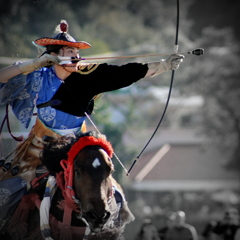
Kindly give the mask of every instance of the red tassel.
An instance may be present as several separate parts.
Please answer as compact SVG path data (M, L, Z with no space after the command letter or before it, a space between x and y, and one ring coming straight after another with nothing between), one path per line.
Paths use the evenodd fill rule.
M62 202L60 206L63 207L62 203L63 204L66 204L72 209L77 212L79 212L79 208L78 206L70 196L70 199L66 192L67 189L65 187L66 183L65 185L64 174L64 172L61 172L57 174L56 177L57 184L60 188L62 190L62 194L65 200L65 201ZM75 193L74 194L75 196Z
M68 26L67 22L63 21L65 22L61 22L60 25L60 30L63 32L67 32L68 30Z

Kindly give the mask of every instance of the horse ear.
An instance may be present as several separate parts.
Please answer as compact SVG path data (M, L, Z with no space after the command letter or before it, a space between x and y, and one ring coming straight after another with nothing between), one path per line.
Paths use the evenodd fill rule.
M64 171L67 169L68 165L68 161L63 159L63 160L60 161L60 163L61 167L65 170Z

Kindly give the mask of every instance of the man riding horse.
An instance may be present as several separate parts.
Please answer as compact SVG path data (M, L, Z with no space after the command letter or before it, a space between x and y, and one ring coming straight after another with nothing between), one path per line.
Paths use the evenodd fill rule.
M80 131L86 131L85 126L86 114L90 115L94 107L94 101L96 96L101 93L126 87L147 76L155 76L164 72L177 69L185 56L177 54L170 55L167 59L162 59L158 62L140 63L129 63L121 66L111 65L104 63L98 64L86 63L82 63L79 50L92 47L89 43L82 41L76 41L68 32L68 23L63 19L56 29L57 34L53 38L47 37L39 38L33 42L35 46L46 49L42 55L35 59L9 66L0 70L0 104L9 104L18 120L27 128L33 115L33 109L37 106L37 119L35 124L29 134L27 139L18 146L15 152L13 160L6 160L4 165L0 168L0 188L4 189L8 197L0 206L0 222L6 220L12 212L14 206L32 187L31 183L41 169L42 164L39 155L42 150L45 136L57 139L71 133L75 134ZM68 60L63 61L64 57ZM15 197L10 198L16 193Z

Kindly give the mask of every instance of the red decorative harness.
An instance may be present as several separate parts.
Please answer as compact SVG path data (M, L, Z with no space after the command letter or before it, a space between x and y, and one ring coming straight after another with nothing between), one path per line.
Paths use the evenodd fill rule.
M65 183L61 182L63 183L59 185L62 188L64 184L64 189L62 189L66 204L71 207L76 206L77 201L75 192L73 188L74 166L74 160L77 155L84 147L93 145L97 145L103 148L107 153L110 158L112 158L113 153L113 149L111 143L106 140L107 139L92 137L94 136L85 136L83 137L82 137L73 145L68 153L68 159L66 160L61 160L60 164L64 170L64 176ZM63 177L63 176L59 176L63 174L63 173L60 173L57 177L57 182L59 182L58 180Z

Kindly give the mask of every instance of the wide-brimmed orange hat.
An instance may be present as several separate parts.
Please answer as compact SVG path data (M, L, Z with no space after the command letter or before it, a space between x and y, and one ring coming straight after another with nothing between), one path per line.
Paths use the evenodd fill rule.
M80 49L86 49L91 47L92 46L88 43L83 41L76 41L71 35L67 33L68 29L68 25L66 21L62 19L60 25L57 26L58 30L59 33L52 38L46 37L40 38L34 41L33 42L34 45L38 47L46 47L50 45L56 45L69 46L74 47Z

